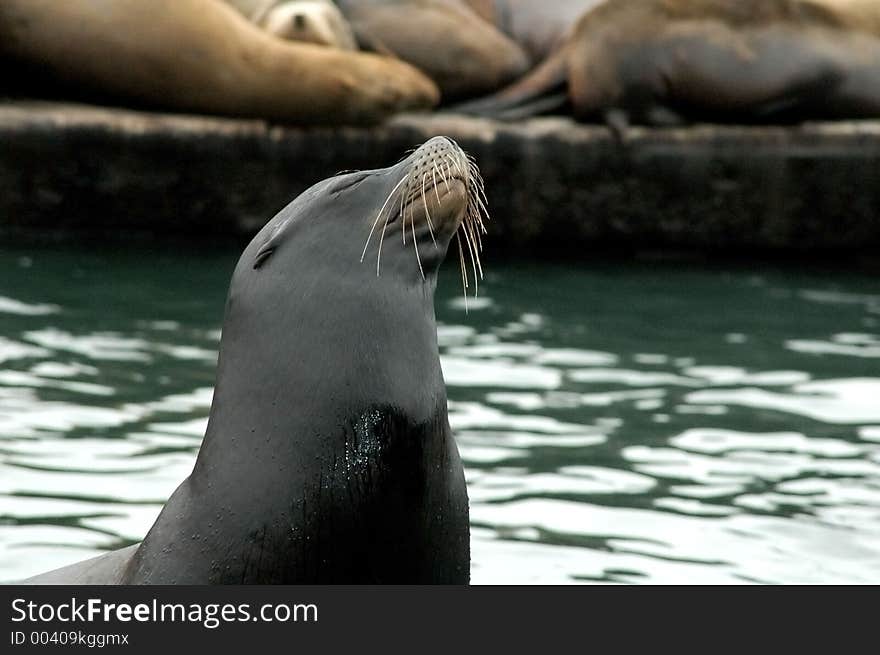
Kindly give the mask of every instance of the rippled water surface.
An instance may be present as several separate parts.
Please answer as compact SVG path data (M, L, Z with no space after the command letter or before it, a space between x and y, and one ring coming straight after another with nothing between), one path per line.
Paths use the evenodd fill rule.
M471 506L474 583L554 583L595 581L637 583L880 582L880 282L866 275L785 270L692 268L669 265L604 264L580 267L495 263L480 298L466 315L453 265L446 265L437 298L440 343L450 402L450 418L466 462ZM18 578L131 543L142 537L169 495L190 470L208 417L224 297L237 252L117 252L110 246L86 250L0 250L0 579Z

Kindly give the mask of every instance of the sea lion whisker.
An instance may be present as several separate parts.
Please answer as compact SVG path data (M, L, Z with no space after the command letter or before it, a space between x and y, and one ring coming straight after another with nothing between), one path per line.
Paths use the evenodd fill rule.
M386 216L380 236L377 252L377 264L376 269L377 277L381 276L380 275L380 263L381 259L382 247L384 242L384 238L386 231L389 219L392 216L390 211Z
M440 175L441 179L445 185L447 189L447 191L450 189L446 175L444 171L444 167L442 165L442 161L438 166L438 171Z
M467 181L469 176L461 167L459 163L456 159L449 159L450 169L450 173L453 179L458 179L467 186ZM453 166L455 170L453 172Z
M477 195L484 203L488 209L489 203L487 195L486 197L485 187L482 178L480 177L476 186L476 191Z
M456 231L456 238L458 245L459 252L460 266L462 274L463 285L463 289L466 296L467 289L469 289L469 279L466 273L465 260L463 248L461 242L460 235L459 231Z
M402 195L403 200L401 209L402 221L402 241L403 245L406 245L406 211L407 205L410 201L411 192L410 187L412 180L410 179L406 186Z
M461 167L459 163L457 158L447 154L447 161L454 165L459 174L466 178L467 176ZM450 171L451 173L451 168Z
M377 252L377 265L376 269L378 278L380 274L380 265L382 249L387 228L390 219L393 214L393 210L397 203L396 200L391 206L384 222ZM398 214L401 218L401 222L404 223L402 214L403 208L403 194L399 193L397 199L401 204L401 208ZM405 225L402 225L402 229L405 229Z
M469 164L469 170L474 180L476 187L485 194L485 184L479 169L475 163L471 162Z
M473 226L471 222L465 222L463 225L465 229L465 233L468 238L473 250L474 268L475 281L477 277L477 273L479 273L479 279L483 279L483 273L480 259L475 237L473 230Z
M470 176L468 187L468 208L473 209L475 213L479 213L478 201L480 200L478 187L473 182L473 175Z
M489 203L485 190L485 185L481 175L478 170L474 171L477 183L476 185L475 185L479 196L485 201L485 206L488 207Z
M477 192L473 180L473 176L469 174L466 181L467 203L468 210L474 206Z
M475 290L474 297L476 297L478 292L478 286L477 269L474 257L474 249L469 238L467 229L464 223L462 223L460 231L464 234L464 239L467 246L469 256L471 260L472 266L474 273L474 278Z
M469 207L466 219L472 231L472 233L476 238L479 251L482 252L483 248L481 236L481 230L475 228L478 226L482 227L479 217L473 213L473 209ZM482 230L485 230L484 226Z
M421 276L424 281L426 279L422 265L418 248L418 242L416 238L414 215L411 218L411 226L413 245L416 255L418 265ZM404 230L405 228L405 221L404 223Z
M434 231L430 214L427 204L426 199L426 194L425 190L426 184L426 179L427 173L423 173L422 196L426 217L430 235L435 248L438 248L437 243L434 235Z
M407 180L409 176L407 175L398 182L389 194L378 213L369 233L361 257L361 263L363 263L368 246L375 229L383 213L394 194L403 182ZM387 226L387 217L386 219L385 226ZM383 228L383 234L384 232L384 226Z
M465 261L460 237L458 231L456 231L456 239L458 247L460 268L463 287L463 292L466 314L468 311L467 297L468 281L466 271Z
M415 199L417 194L415 194L409 198L408 204L410 221L413 228L413 234L414 232L414 209ZM406 217L404 214L404 220L403 227L405 232ZM412 238L415 240L415 237Z
M437 201L439 207L441 201L439 195L437 179L436 175L437 167L436 163L432 162L432 171L433 187Z
M467 176L462 176L456 173L457 172L453 169L452 162L447 160L445 167L445 171L447 179L451 182L457 180L465 184L466 186L466 179L463 179Z
M418 195L418 191L416 187L417 180L412 175L411 184L407 184L406 192L404 195L403 219L403 230L404 235L403 240L403 244L406 245L405 229L406 215L407 208L408 208L411 221L414 221L414 205Z
M481 280L484 279L484 275L482 267L480 252L482 251L482 247L481 240L477 232L474 228L473 224L469 224L469 228L471 229L472 239L476 239L478 247L477 251L475 252L475 256Z
M414 220L415 205L421 193L421 188L420 180L414 177L412 187L412 188L408 196L408 204L411 223Z
M489 217L489 213L487 207L479 197L476 197L477 204L480 210L484 213L485 213L487 220ZM482 218L480 222L482 226Z

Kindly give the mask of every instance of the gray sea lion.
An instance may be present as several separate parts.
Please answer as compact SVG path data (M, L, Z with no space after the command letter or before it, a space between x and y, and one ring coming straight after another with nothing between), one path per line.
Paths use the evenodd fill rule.
M276 37L288 40L312 43L347 50L357 50L358 46L352 28L341 12L331 0L224 0L237 9L254 24Z
M215 390L206 434L191 475L176 490L141 544L26 580L33 584L408 583L467 583L469 579L468 501L462 464L448 423L446 393L439 358L433 300L437 270L454 236L477 249L482 228L482 183L475 165L448 138L436 137L391 168L346 174L318 183L297 198L266 225L245 249L232 277L223 326Z
M853 29L851 21L834 9L808 0L610 0L584 15L563 48L526 77L494 96L460 107L465 112L512 119L567 107L581 120L603 119L618 125L631 121L658 125L677 124L691 120L751 122L793 121L811 118L859 118L880 116L880 39L869 31Z
M397 111L430 107L439 99L435 85L415 68L395 59L284 41L271 36L218 0L116 0L107 3L84 0L3 0L0 4L0 68L10 76L24 69L59 84L127 102L165 109L263 118L298 124L374 123Z
M582 15L606 0L553 0L549 2L537 2L533 0L466 0L467 4L478 14L516 42L528 53L533 62L540 62L561 47L571 30Z
M518 45L480 18L460 0L337 0L338 5L351 24L360 43L366 48L391 53L421 69L439 86L444 101L486 94L498 89L527 71L530 66L530 59Z

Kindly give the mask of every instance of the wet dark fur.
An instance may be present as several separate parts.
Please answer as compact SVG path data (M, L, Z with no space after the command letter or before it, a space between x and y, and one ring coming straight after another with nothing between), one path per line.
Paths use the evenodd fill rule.
M297 198L264 227L244 251L233 274L224 318L216 383L208 426L193 472L176 490L140 546L115 552L31 579L32 583L90 584L468 583L470 567L468 501L462 464L448 423L446 391L439 359L433 302L437 270L458 230L482 227L477 201L481 186L475 167L452 141L437 136L395 167L345 174L320 183ZM378 224L385 239L372 241L371 258L381 248L381 270L363 256L370 227ZM436 195L432 233L417 204L406 204L404 193L415 193L428 206ZM443 189L427 188L427 169L441 171ZM402 184L421 171L419 186Z
M212 489L213 506L206 507L202 497L194 508L184 486L167 507L167 528L159 521L129 566L121 582L139 584L367 584L409 583L466 584L469 579L469 558L467 498L456 475L461 466L457 453L449 448L445 406L439 407L429 422L416 424L400 409L386 405L366 410L367 419L340 427L339 439L344 445L340 452L328 454L317 476L287 497L284 490L293 487L297 474L271 473L279 487L267 501L273 506L272 521L261 521L249 498L233 487ZM180 529L177 519L193 510L185 531ZM179 557L191 563L181 568Z

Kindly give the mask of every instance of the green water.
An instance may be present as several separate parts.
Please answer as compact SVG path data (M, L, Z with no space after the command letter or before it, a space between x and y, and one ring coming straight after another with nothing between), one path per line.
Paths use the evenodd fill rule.
M483 296L465 313L455 268L447 263L437 296L438 326L452 422L466 466L472 509L473 580L477 583L557 583L591 581L647 583L826 582L880 582L880 283L870 276L796 269L693 267L623 263L558 266L491 261ZM89 250L0 250L0 579L18 578L139 540L163 503L191 468L208 415L224 298L237 251L171 246L153 251L96 245Z

